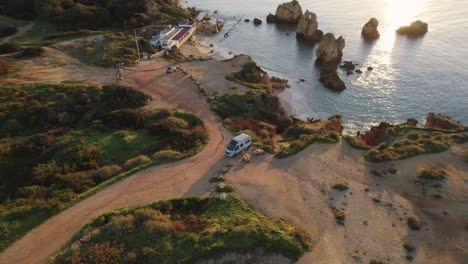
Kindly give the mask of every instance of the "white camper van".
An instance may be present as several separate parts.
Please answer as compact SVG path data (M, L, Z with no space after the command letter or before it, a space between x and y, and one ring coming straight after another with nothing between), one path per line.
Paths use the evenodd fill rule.
M225 149L225 155L229 157L231 157L235 156L239 153L246 149L252 144L252 140L250 136L244 133L238 135L232 139Z

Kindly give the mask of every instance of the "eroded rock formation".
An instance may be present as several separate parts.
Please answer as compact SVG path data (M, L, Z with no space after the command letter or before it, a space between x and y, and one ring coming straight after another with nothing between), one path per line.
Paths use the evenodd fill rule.
M416 37L421 36L428 32L428 24L419 20L412 22L410 26L404 26L400 27L397 31L397 33L410 36L411 37Z
M317 63L321 65L335 65L335 66L341 62L344 46L345 48L345 39L341 36L336 39L333 33L328 33L324 35L316 52L317 59Z
M387 130L392 127L394 127L394 126L386 122L382 122L377 126L375 126L371 127L370 131L369 131L365 133L360 136L361 139L366 142L367 145L371 146L375 146L385 141L385 138L387 134Z
M270 22L291 23L297 23L299 19L302 14L302 9L298 1L297 0L293 0L293 1L285 3L280 4L277 8L275 15L271 14L270 13L267 17L267 22L272 23Z
M372 18L363 26L361 34L366 40L374 40L380 37L380 34L377 28L379 24L378 20L376 18Z
M342 91L346 89L346 85L344 83L340 78L335 68L334 70L330 69L325 70L323 69L321 70L320 75L319 81L323 83L325 87L335 91Z
M463 130L464 128L460 121L455 120L448 116L440 113L428 113L426 120L425 127L428 128L442 129L451 130Z
M311 12L307 9L306 12L300 16L300 17L296 31L296 37L301 39L318 41L322 39L323 35L322 31L318 29L317 15L315 13Z
M213 24L208 21L203 21L203 22L198 24L197 28L197 32L198 32L207 36L210 36L216 34L221 30L224 25L224 21L220 20Z

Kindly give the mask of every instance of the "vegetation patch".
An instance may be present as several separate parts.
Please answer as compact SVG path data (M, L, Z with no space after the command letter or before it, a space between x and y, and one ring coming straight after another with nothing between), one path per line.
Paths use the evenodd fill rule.
M0 44L0 54L7 54L17 52L22 50L22 47L19 45L12 43L7 42L7 43Z
M345 213L341 210L335 207L331 206L330 207L330 208L334 216L335 220L338 225L344 225L345 223Z
M333 189L341 191L345 191L349 189L349 184L345 182L341 182L343 183L337 183L332 186Z
M426 165L419 167L417 171L417 176L419 179L435 181L441 181L447 178L448 174L443 170L439 168L434 165Z
M22 52L16 55L15 58L20 59L29 59L38 57L44 55L46 52L44 48L40 47L28 47L24 49L23 48Z
M18 31L18 29L16 27L12 26L0 26L0 38L3 38L11 36L17 33Z
M21 85L2 85L0 89L0 250L5 248L29 230L59 211L102 188L147 166L192 155L198 151L206 144L208 135L202 121L192 114L164 109L156 110L146 110L138 109L150 100L149 96L132 87L117 85L110 85L99 87L80 84L25 84ZM171 123L173 118L181 119L186 126L171 131L152 129L155 124L165 123L169 127L175 126ZM157 159L151 160L146 156L171 149L181 154L163 158L161 152ZM110 115L124 110L136 114L122 115Z
M465 148L464 151L463 155L465 163L466 162L468 162L468 148Z
M90 262L109 263L194 263L198 260L215 258L224 254L233 252L244 253L253 253L255 249L262 248L268 252L278 253L295 260L299 259L305 252L311 250L311 240L305 233L279 219L275 220L270 219L254 211L252 207L236 196L229 194L223 202L216 196L201 198L196 197L157 202L148 205L122 209L102 215L87 225L75 236L70 245L54 258L53 263L86 263ZM85 241L79 244L78 240Z
M339 141L339 135L335 132L329 131L325 128L329 121L313 121L309 122L293 119L287 116L285 111L281 106L278 97L271 95L266 92L257 90L250 90L243 94L227 94L220 96L216 96L211 102L211 109L217 114L224 124L231 132L236 133L242 132L250 135L254 140L254 145L259 148L271 153L278 151L277 158L283 158L295 154L309 145L315 142L335 143Z
M138 58L137 51L135 45L135 40L132 36L121 33L108 33L103 35L103 39L92 43L74 48L70 50L71 54L85 64L94 65L104 67L114 66L118 64L122 64L126 66L131 66L135 65ZM154 53L153 49L149 42L141 38L139 41L140 52L145 52L151 55Z
M372 162L379 162L403 159L425 154L436 153L442 152L450 148L453 143L462 143L468 141L468 134L464 132L453 132L429 129L412 128L412 132L406 134L406 136L398 140L394 141L394 136L391 137L383 143L382 143L377 146L371 147L364 155L365 159ZM393 132L398 134L403 133L400 131L408 131L408 128L402 128L394 127L393 131L397 130L401 132Z
M412 216L407 218L407 222L408 226L411 230L416 231L421 229L421 225L419 221L416 217L415 217Z
M416 247L411 243L407 241L406 240L403 244L403 248L409 253L414 252L416 249Z
M10 62L4 59L0 58L0 76L5 75L6 75L10 72L11 68L11 66Z
M234 186L233 186L229 184L219 183L216 189L216 192L222 193L221 192L229 193L234 191Z

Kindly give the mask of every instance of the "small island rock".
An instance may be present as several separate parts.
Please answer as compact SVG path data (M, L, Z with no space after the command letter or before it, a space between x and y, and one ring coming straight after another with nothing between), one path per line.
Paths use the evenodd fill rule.
M322 31L318 29L317 15L315 13L311 12L307 9L306 12L300 16L296 32L296 37L301 39L318 41L322 39L323 35Z
M378 20L376 18L372 18L363 26L361 34L366 40L374 40L380 37L380 34L377 28L379 24Z
M397 31L397 33L405 35L412 37L418 37L423 35L428 32L428 24L419 20L412 22L410 26L406 26L400 27Z
M297 23L299 19L302 14L302 9L298 1L297 0L293 0L293 1L280 4L277 8L275 15L271 14L270 13L267 17L267 22L272 23L270 22L291 23Z
M329 64L336 65L340 63L342 58L343 52L345 45L345 39L341 36L336 39L333 33L326 33L323 37L317 50L316 49L317 63L322 64Z
M261 25L262 24L262 20L258 19L259 18L254 18L253 23L254 21L254 25Z

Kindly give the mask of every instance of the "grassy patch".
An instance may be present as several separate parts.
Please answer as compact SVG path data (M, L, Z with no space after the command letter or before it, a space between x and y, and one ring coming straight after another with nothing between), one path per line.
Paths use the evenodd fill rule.
M368 150L364 155L365 159L372 162L379 162L404 159L407 158L425 154L436 153L442 152L450 148L453 143L463 143L468 141L468 134L464 132L452 132L430 129L413 129L414 130L406 134L406 136L395 141L390 140ZM406 128L402 130L408 132Z
M0 90L0 172L0 250L5 248L32 228L54 214L120 179L148 166L183 158L196 153L206 144L208 135L200 119L188 113L163 109L149 111L137 109L148 102L148 96L131 87L112 85L101 87L89 86L81 84L26 84L22 85L3 85ZM174 131L159 130L153 126L172 117L177 117L187 124L185 128ZM143 155L158 156L153 161ZM126 114L120 114L124 109Z
M234 186L233 186L229 184L220 183L220 185L219 183L216 189L216 192L222 193L221 192L229 193L234 191Z
M127 66L135 65L138 57L135 45L135 40L132 36L119 33L108 33L103 36L103 40L93 43L75 48L70 51L73 56L86 64L104 67L115 66L116 64L123 63ZM151 45L145 40L141 39L139 44L140 46L140 52L146 52L152 55L153 51Z
M5 16L0 16L0 27L3 26L9 26L20 27L25 25L29 22L22 20L17 20L13 18Z
M463 155L465 163L466 162L468 162L468 148L465 148L464 151Z
M341 140L338 134L334 132L329 133L313 135L301 135L296 138L286 137L282 140L281 149L274 157L281 158L285 158L293 155L303 150L312 144L317 142L324 143L332 144L337 143Z
M364 150L369 150L370 148L363 140L357 137L352 136L348 135L343 135L343 139L349 144L353 147L357 149Z
M425 165L420 167L419 167L417 171L417 176L419 179L430 180L441 181L447 178L448 174L443 170L433 165Z
M188 198L157 202L148 205L122 209L102 215L86 226L79 232L71 242L72 244L55 257L54 263L68 263L73 259L88 262L90 256L94 260L106 257L112 262L161 263L192 263L203 258L212 258L230 252L248 253L258 248L262 248L269 252L280 253L292 259L297 259L307 251L311 250L310 238L302 232L281 220L271 220L256 212L246 203L234 195L228 195L226 200L222 201L214 196L206 198ZM83 238L88 242L77 244L72 242Z

